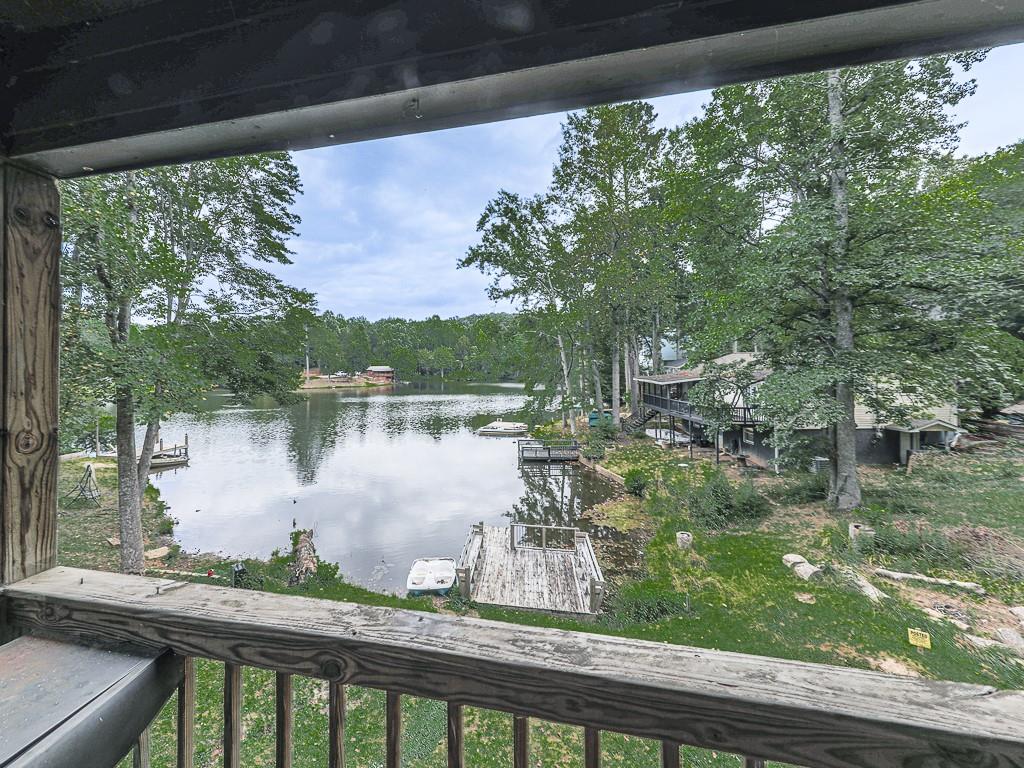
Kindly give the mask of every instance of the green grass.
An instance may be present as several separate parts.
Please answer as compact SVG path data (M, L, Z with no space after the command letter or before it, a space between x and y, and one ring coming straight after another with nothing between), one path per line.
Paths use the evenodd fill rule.
M646 479L644 498L626 497L605 509L606 522L646 543L641 572L618 580L601 617L590 623L487 606L449 605L490 619L859 668L897 667L934 678L1024 689L1024 665L1001 653L966 647L951 624L930 618L912 604L897 597L874 605L830 571L821 582L800 582L781 562L782 555L796 550L813 561L858 565L898 565L978 580L1007 600L1014 596L1012 579L975 573L976 564L942 536L941 529L969 521L1017 534L1024 529L1020 481L1023 454L1017 445L982 457L940 457L909 476L891 471L866 472L867 517L881 532L874 551L852 553L846 540L846 519L828 517L813 488L776 487L770 495L775 501L770 521L740 520L717 532L706 530L692 519L686 504L707 475L700 460L659 448L648 441L635 441L610 451L604 463L620 475L632 470ZM298 589L287 586L287 557L274 557L266 562L246 560L248 571L270 591L394 607L434 610L433 602L377 594L338 579L336 568L325 564L317 577ZM347 766L384 765L384 694L378 691L350 686L346 728ZM116 568L116 552L102 538L117 527L112 510L62 510L61 562ZM273 673L247 668L244 672L244 732L242 763L255 766L272 764L274 737ZM404 766L440 768L445 765L445 711L442 702L407 697L404 712ZM326 764L326 684L320 681L295 678L295 766ZM220 765L223 666L202 659L198 662L197 766ZM466 764L486 768L511 765L511 716L469 707L466 712ZM531 720L531 765L582 767L581 729ZM603 764L615 768L658 766L659 744L649 740L604 733L602 742ZM153 726L153 766L173 766L175 704L171 700ZM683 763L701 768L739 766L736 756L686 748ZM166 515L154 496L147 505L146 530L156 537ZM918 650L907 641L907 628L922 628L931 634L932 650ZM694 532L694 549L682 552L674 542L678 529ZM214 571L228 575L230 563L213 562ZM101 484L109 490L112 476L101 474ZM897 589L879 581L878 586L894 595ZM799 475L785 484L808 484Z

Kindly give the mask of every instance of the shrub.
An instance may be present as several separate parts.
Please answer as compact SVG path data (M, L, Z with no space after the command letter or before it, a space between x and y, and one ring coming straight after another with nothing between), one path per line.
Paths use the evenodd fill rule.
M584 457L590 460L599 460L605 457L606 451L605 442L597 435L592 432L584 439L581 448L581 452Z
M953 567L966 565L966 553L963 546L944 535L941 531L920 527L902 528L890 525L877 527L873 548L875 553L883 554L903 562L949 567Z
M632 468L625 472L623 478L626 491L635 496L642 498L648 485L648 481L644 473L640 469Z
M882 508L892 515L922 515L928 513L928 508L919 501L918 491L907 483L898 481L889 483L884 486L866 489L863 494L864 503Z
M779 502L790 504L805 504L825 500L828 495L828 476L824 473L799 472L794 474L783 484L775 489L773 494Z
M684 615L688 610L687 595L647 582L636 582L625 586L611 598L609 609L610 618L615 622L621 624L637 624L652 623L673 616Z
M691 489L687 497L687 505L691 516L694 521L708 529L720 529L738 521L758 519L767 515L770 511L770 504L756 489L751 482L747 481L734 488L720 470L714 469L705 473L703 483Z
M603 419L591 429L591 433L596 434L598 438L604 441L610 441L615 439L618 435L619 430L612 424L610 420Z

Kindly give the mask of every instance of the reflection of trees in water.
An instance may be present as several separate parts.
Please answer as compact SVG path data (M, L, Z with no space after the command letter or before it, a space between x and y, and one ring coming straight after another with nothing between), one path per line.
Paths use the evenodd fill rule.
M510 516L513 521L532 524L570 526L577 525L582 511L611 497L612 488L600 478L571 463L553 463L525 462L520 465L520 473L525 486L525 492L513 506Z
M333 451L341 435L338 428L341 412L332 398L320 396L309 396L304 402L287 409L288 447L288 456L290 461L294 463L298 484L306 486L315 484L320 467Z

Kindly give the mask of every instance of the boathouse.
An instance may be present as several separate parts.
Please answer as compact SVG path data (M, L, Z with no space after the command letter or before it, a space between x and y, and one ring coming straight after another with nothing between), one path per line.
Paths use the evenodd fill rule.
M371 365L365 370L364 377L369 380L378 383L392 383L395 379L395 372L392 367L385 365Z
M386 3L322 0L67 0L0 3L0 373L0 762L0 766L115 766L130 749L137 767L149 764L148 725L169 700L175 702L177 766L191 768L195 761L196 657L214 660L223 668L222 762L228 768L241 765L246 667L275 671L276 766L292 765L294 675L326 680L327 715L322 735L329 767L345 766L345 750L363 747L345 730L347 685L384 689L385 766L402 765L403 702L408 695L446 701L447 766L465 766L463 708L467 705L511 714L514 768L527 768L531 717L579 726L585 768L600 767L604 731L658 740L663 768L679 768L681 743L740 756L747 768L761 768L767 760L819 768L973 765L1007 768L1024 764L1023 692L576 632L234 589L206 584L58 566L57 423L61 233L60 178L253 152L300 149L461 126L839 66L1024 41L1024 4L1019 0L792 0L786 3L541 0L396 0Z

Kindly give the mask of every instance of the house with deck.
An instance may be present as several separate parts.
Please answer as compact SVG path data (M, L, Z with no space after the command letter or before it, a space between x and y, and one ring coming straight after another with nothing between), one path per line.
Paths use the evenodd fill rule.
M363 375L367 379L376 383L391 383L395 381L395 371L391 366L383 365L369 365Z
M694 441L715 447L751 465L767 468L775 466L779 459L778 447L772 438L773 426L768 418L759 412L756 402L757 388L772 375L769 368L757 366L757 357L753 353L735 352L714 359L715 366L748 366L742 385L729 386L729 372L721 383L721 409L727 415L723 422L720 416L711 427L708 416L690 398L690 389L708 378L710 367L701 365L671 373L640 377L641 406L648 414L662 414L669 418L672 429L680 428ZM914 451L930 447L941 448L949 446L960 430L958 411L953 403L922 409L918 417L899 422L884 420L862 403L856 403L855 414L858 461L865 464L905 464ZM823 435L822 427L809 422L797 428L796 432L808 438ZM911 410L914 406L912 399L901 395L898 399Z
M310 148L480 123L837 66L1024 41L1024 3L959 0L793 0L783 3L538 0L393 0L384 4L336 0L67 0L0 3L0 340L0 767L114 766L130 751L135 767L149 764L149 724L166 703L174 701L176 765L195 765L196 658L212 659L223 668L222 764L240 768L247 667L275 672L275 766L292 766L294 676L321 678L328 690L323 738L329 768L345 766L345 751L363 747L346 733L346 690L351 684L382 690L385 766L402 766L403 703L409 695L445 701L446 765L465 766L463 712L467 706L509 713L513 768L530 765L531 718L580 727L583 766L599 768L606 731L657 740L663 768L679 768L681 744L737 755L746 768L762 768L767 760L818 768L1024 765L1024 692L610 636L236 589L204 583L65 567L58 564L57 435L61 230L58 179L243 153ZM685 393L658 390L645 395L685 403ZM739 404L739 423L756 422L753 409Z

